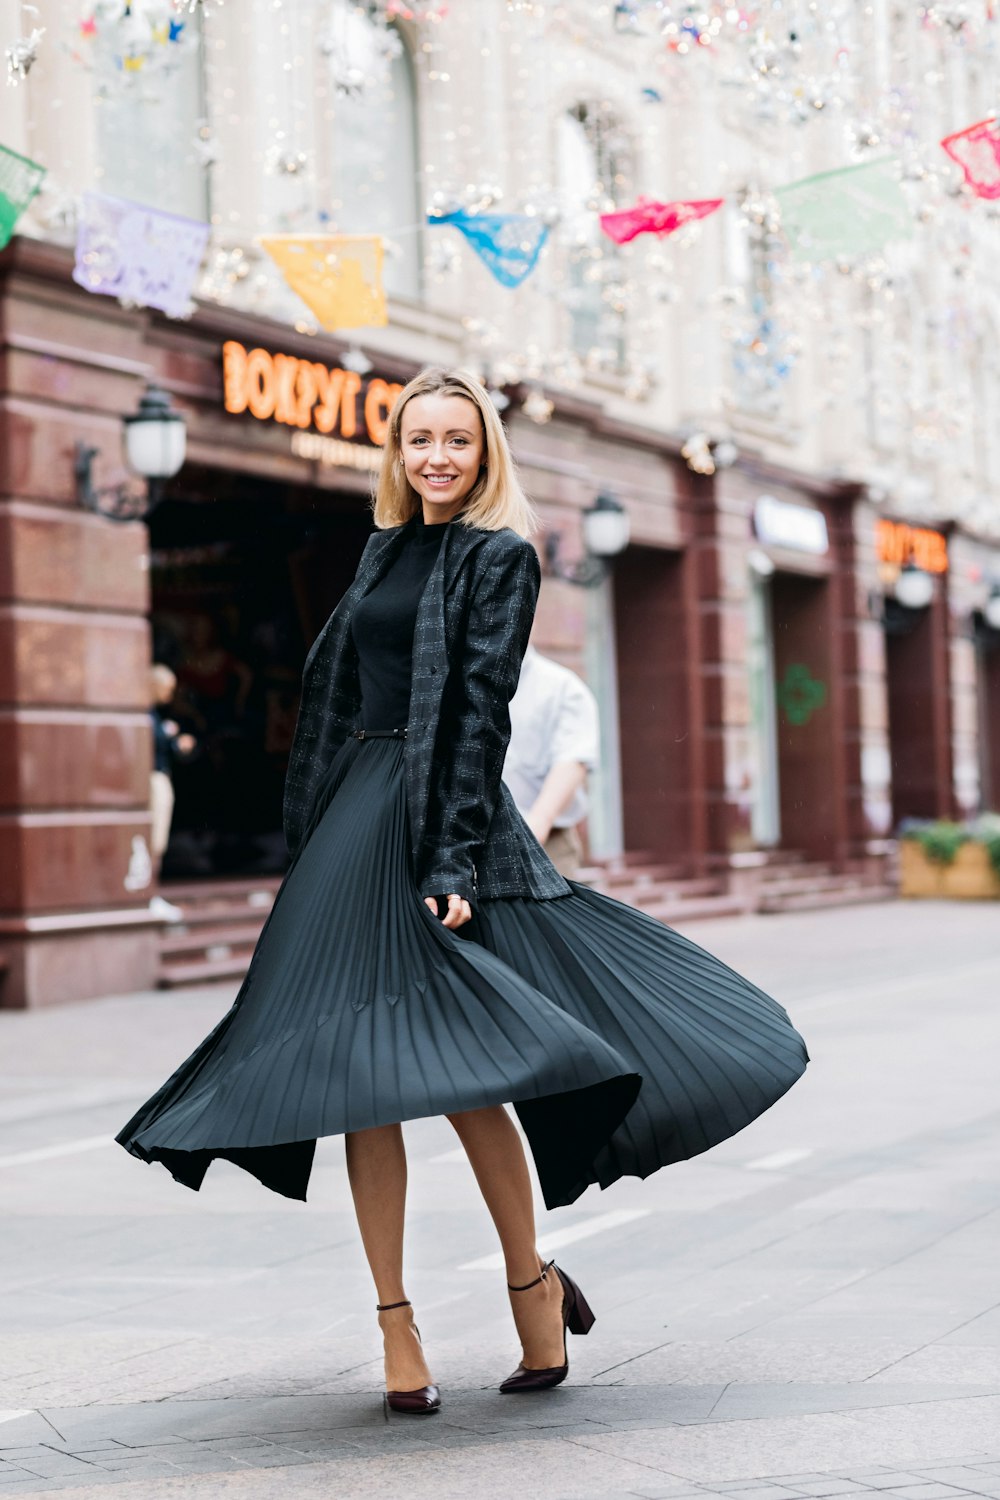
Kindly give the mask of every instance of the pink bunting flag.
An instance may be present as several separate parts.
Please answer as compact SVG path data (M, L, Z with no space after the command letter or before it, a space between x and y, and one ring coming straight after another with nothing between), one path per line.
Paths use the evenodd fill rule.
M993 200L1000 198L1000 125L994 117L965 128L942 139L940 143L944 150L961 168L966 181L978 197Z
M600 215L600 223L604 232L618 244L626 243L643 233L653 232L662 236L671 234L685 225L711 215L723 204L723 199L663 202L641 197L632 208Z

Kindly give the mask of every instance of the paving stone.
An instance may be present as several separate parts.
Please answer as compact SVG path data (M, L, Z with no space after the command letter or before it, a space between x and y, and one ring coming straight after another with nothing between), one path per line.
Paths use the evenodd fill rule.
M902 1487L916 1485L927 1482L920 1473L886 1470L876 1471L860 1472L847 1476L858 1481L874 1490L895 1490Z
M900 1500L960 1500L961 1495L967 1491L950 1485L932 1482L917 1484L892 1489L889 1493Z
M983 1471L968 1464L945 1467L934 1466L927 1469L923 1477L928 1481L970 1489L983 1480ZM1000 1481L1000 1472L997 1477Z
M791 1478L786 1481L782 1475L781 1482L787 1483L801 1495L815 1497L837 1497L857 1491L858 1483L854 1480L834 1477L797 1479ZM873 1492L868 1490L869 1496Z

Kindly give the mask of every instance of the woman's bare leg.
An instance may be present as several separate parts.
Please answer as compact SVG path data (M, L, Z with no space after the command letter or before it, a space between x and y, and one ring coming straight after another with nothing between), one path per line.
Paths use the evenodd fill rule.
M396 1124L348 1134L345 1138L347 1168L363 1245L375 1284L378 1304L391 1304L407 1299L403 1281L403 1251L407 1166L401 1128ZM388 1390L411 1391L430 1384L432 1379L416 1332L411 1308L403 1307L377 1315L384 1336L386 1385Z
M463 1145L500 1238L508 1284L522 1288L537 1277L543 1263L535 1246L535 1223L531 1179L521 1140L513 1123L502 1105L447 1116ZM532 1290L509 1293L515 1324L523 1346L523 1364L530 1369L548 1369L563 1364L562 1289L557 1277L552 1274Z

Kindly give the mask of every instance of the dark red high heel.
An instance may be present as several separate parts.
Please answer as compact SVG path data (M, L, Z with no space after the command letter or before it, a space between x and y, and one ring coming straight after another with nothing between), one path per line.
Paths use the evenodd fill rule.
M432 1384L412 1391L385 1391L385 1402L390 1410L403 1414L426 1415L437 1412L442 1404L438 1387ZM389 1304L377 1304L377 1312L385 1311L413 1305L407 1300ZM419 1330L414 1323L414 1330L420 1340Z
M501 1393L525 1393L553 1388L564 1381L568 1375L569 1365L566 1353L566 1331L579 1335L586 1335L595 1322L595 1316L577 1284L551 1260L535 1280L521 1287L507 1286L512 1291L526 1291L546 1280L548 1271L553 1268L563 1288L563 1343L564 1361L561 1366L544 1369L529 1369L522 1364L498 1387Z

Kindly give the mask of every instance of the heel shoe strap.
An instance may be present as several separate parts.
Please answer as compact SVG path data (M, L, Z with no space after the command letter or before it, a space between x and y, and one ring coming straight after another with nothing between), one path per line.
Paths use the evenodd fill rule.
M555 1263L553 1259L544 1266L539 1276L532 1281L522 1286L514 1286L508 1283L508 1289L514 1291L518 1292L530 1289L539 1284L547 1279L547 1273Z
M376 1304L376 1311L392 1310L403 1307L407 1307L412 1305L409 1300L404 1300L389 1304Z

